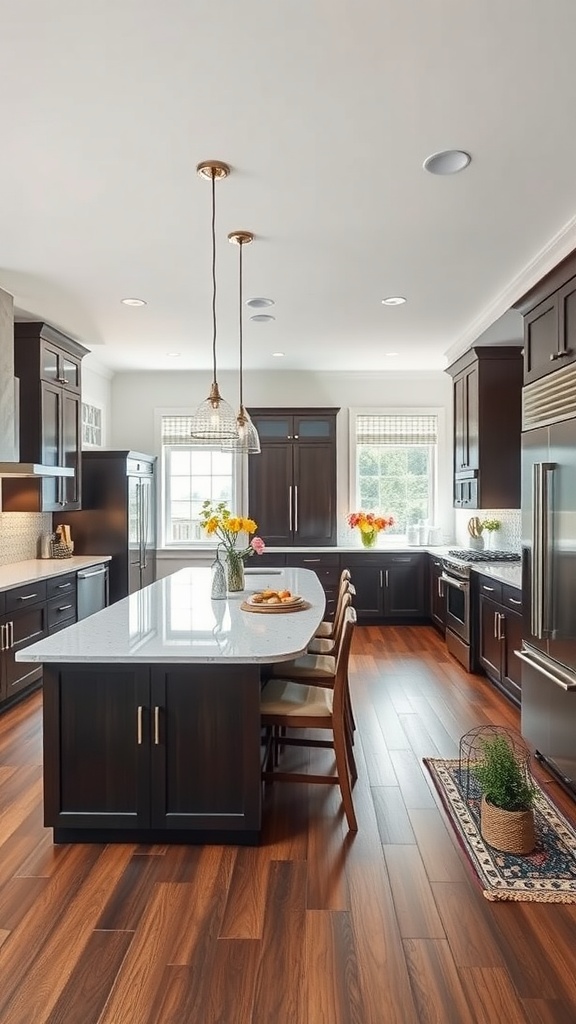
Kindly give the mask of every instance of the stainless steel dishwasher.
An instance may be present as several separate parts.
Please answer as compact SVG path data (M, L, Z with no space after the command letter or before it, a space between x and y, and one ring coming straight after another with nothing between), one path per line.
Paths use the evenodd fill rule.
M103 564L89 567L77 572L77 619L81 620L104 608L108 605L108 566Z

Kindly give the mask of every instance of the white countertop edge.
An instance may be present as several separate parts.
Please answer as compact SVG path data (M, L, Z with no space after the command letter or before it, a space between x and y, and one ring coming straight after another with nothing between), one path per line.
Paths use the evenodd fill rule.
M111 555L79 555L64 559L33 559L0 565L0 593L28 583L35 583L84 568L93 565L105 563L111 560Z
M307 646L301 649L287 652L282 655L259 657L242 657L238 656L228 657L194 656L147 657L136 654L124 657L109 657L91 655L89 663L72 656L39 656L28 655L25 648L15 656L17 661L34 662L41 662L46 665L55 664L72 664L82 666L97 664L188 664L225 664L229 666L238 665L257 665L281 663L288 662L307 653Z

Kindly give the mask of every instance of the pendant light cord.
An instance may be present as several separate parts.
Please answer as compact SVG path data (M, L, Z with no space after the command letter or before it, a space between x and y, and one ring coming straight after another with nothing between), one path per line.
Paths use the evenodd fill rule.
M216 294L217 290L216 273L216 256L215 209L215 194L216 172L213 168L211 177L212 197L212 217L211 224L212 246L212 312L213 334L212 350L213 358L213 383L216 383L216 348L217 332L216 309Z
M243 321L242 316L243 294L243 254L242 256L243 243L240 239L239 248L239 388L240 410L242 414L243 406Z

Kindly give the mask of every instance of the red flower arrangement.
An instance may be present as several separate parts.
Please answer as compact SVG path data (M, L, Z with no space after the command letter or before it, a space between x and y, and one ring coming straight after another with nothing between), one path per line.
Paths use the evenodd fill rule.
M370 512L359 511L359 512L350 513L347 518L348 525L353 528L358 527L360 531L362 543L367 547L372 546L376 541L378 533L394 525L394 519L391 515L390 517L380 516Z

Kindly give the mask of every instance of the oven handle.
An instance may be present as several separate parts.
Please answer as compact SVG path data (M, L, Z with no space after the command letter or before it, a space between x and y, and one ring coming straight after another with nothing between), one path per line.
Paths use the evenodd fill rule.
M460 590L465 591L469 590L469 582L465 581L461 581L442 573L440 579L448 585L453 586Z

